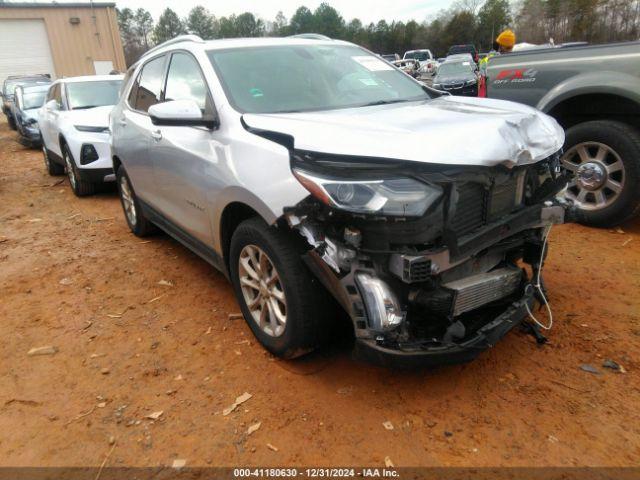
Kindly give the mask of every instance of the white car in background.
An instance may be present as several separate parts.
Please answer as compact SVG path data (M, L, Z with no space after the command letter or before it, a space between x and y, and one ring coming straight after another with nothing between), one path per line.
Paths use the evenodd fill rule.
M115 180L109 144L109 113L118 101L123 75L104 75L66 78L58 80L51 85L44 105L39 112L38 122L42 138L42 148L46 167L50 175L60 175L66 171L73 192L78 196L92 195L99 184Z
M415 59L419 62L418 74L417 79L424 80L433 76L437 69L437 63L434 58L432 52L428 49L421 49L417 50L410 50L404 53L403 60Z

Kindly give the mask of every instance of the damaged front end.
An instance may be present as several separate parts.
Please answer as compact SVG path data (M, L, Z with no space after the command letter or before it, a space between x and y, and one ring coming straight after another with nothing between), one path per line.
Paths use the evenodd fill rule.
M533 281L542 265L544 237L551 225L565 222L570 206L556 196L566 185L567 179L560 169L558 154L532 164L516 166L469 167L349 157L294 150L291 154L293 174L312 194L297 205L286 209L284 217L289 226L305 238L310 248L303 257L307 265L351 317L354 325L357 352L371 361L396 366L431 365L469 361L494 344L526 316L534 301Z

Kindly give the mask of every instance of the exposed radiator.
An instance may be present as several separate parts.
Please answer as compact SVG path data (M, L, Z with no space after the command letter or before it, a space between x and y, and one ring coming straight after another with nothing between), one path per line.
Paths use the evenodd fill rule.
M524 178L524 173L501 184L493 185L490 189L486 189L482 184L471 182L461 184L458 189L458 199L455 213L449 225L458 236L463 236L472 232L492 221L496 220L513 211L521 202L521 184Z
M519 287L522 276L522 272L516 268L501 268L487 273L477 275L458 280L442 285L445 288L454 292L454 300L451 312L453 316L457 316L463 313L473 310L493 301L501 299L515 292Z
M483 185L476 183L469 182L464 184L459 188L458 193L459 197L456 206L456 212L451 221L451 227L459 237L471 232L485 224L486 217L487 199L486 190Z

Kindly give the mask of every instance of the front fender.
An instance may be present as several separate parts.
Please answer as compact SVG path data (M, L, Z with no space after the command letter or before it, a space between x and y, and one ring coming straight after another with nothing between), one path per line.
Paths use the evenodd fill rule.
M623 97L640 104L640 80L635 76L623 73L612 71L595 71L581 74L571 77L560 83L546 93L536 107L546 113L550 111L556 106L564 101L577 96L593 94L608 94Z
M282 214L285 207L294 205L303 199L309 193L302 189L298 198L288 204L274 205L269 205L258 196L247 189L243 187L234 185L228 187L217 195L211 211L214 248L217 252L222 252L221 223L222 216L226 207L234 203L244 204L257 212L267 224L271 225L275 223Z

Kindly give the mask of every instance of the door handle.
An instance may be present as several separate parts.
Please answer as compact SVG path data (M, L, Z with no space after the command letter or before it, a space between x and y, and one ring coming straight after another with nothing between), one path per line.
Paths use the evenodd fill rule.
M163 139L162 133L160 130L156 130L151 133L151 136L154 140L159 141Z

